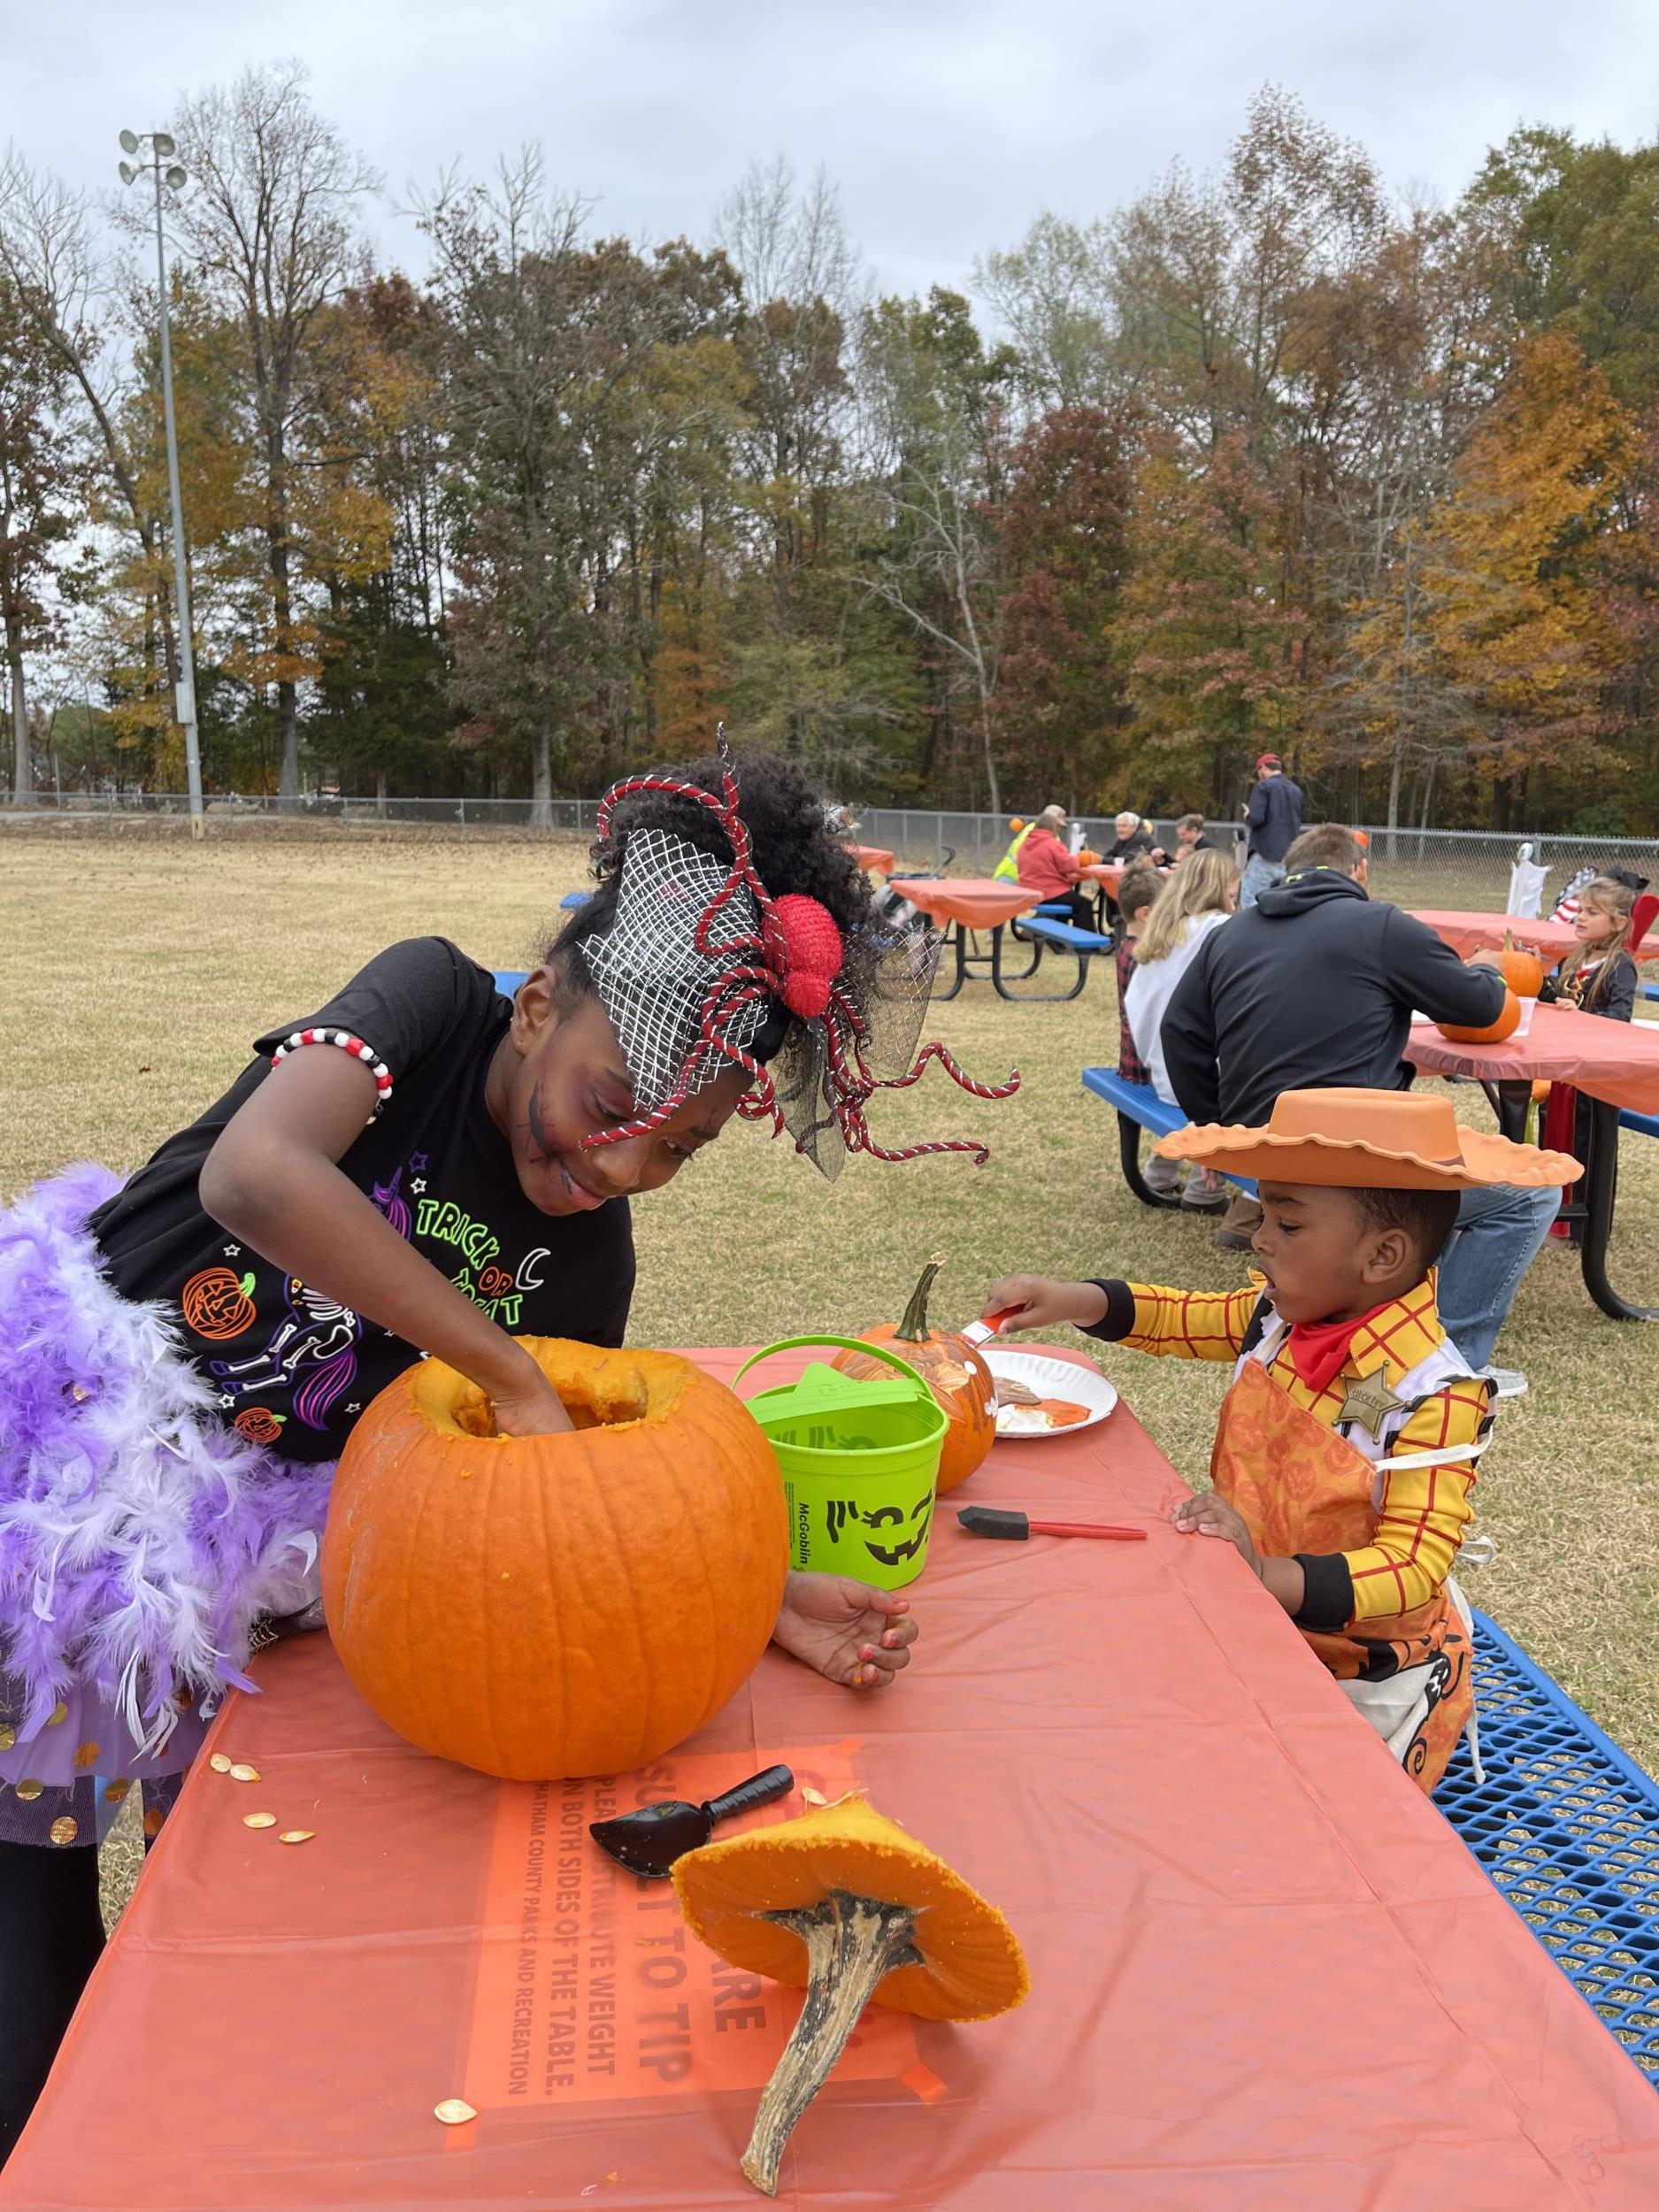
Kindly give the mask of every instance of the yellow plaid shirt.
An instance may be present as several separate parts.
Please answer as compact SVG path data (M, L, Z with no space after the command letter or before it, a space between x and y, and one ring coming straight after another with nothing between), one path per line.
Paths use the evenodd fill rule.
M1353 1581L1356 1624L1405 1612L1428 1601L1441 1590L1473 1513L1474 1463L1463 1461L1389 1472L1387 1459L1380 1463L1382 1490L1374 1543L1344 1555ZM1324 1391L1315 1392L1296 1374L1286 1335L1267 1368L1271 1379L1298 1405L1334 1428L1350 1382L1383 1372L1390 1387L1445 1340L1431 1278L1357 1326L1342 1367ZM1229 1293L1192 1292L1160 1286L1130 1283L1135 1310L1133 1330L1118 1341L1159 1356L1216 1361L1236 1361L1262 1293L1259 1282ZM1486 1424L1489 1393L1484 1382L1467 1378L1425 1397L1391 1441L1389 1450L1402 1456L1475 1443Z

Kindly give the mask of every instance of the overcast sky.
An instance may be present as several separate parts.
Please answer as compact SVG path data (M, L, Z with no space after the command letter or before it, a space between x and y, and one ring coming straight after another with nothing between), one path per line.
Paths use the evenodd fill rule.
M120 127L165 127L177 90L230 77L249 63L296 54L311 67L315 98L387 177L388 203L372 217L390 256L419 268L419 242L393 204L451 157L479 172L527 139L543 143L551 181L595 199L597 225L643 239L708 233L715 205L752 157L786 154L803 173L822 164L840 187L851 232L886 288L966 281L975 254L1015 241L1043 206L1085 219L1128 198L1179 156L1200 169L1220 160L1254 89L1270 79L1298 93L1317 117L1369 147L1392 185L1455 196L1486 148L1520 122L1543 119L1627 142L1653 134L1659 111L1659 0L0 0L0 136L81 184L111 182Z

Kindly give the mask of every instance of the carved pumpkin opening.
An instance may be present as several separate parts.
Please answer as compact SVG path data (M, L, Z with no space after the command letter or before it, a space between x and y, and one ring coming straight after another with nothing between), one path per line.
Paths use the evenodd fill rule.
M600 1355L591 1371L573 1373L567 1366L549 1376L559 1391L576 1431L662 1422L670 1417L680 1394L679 1378L649 1374L624 1355ZM431 1363L423 1369L416 1387L416 1402L427 1427L439 1432L502 1441L494 1403L477 1385Z

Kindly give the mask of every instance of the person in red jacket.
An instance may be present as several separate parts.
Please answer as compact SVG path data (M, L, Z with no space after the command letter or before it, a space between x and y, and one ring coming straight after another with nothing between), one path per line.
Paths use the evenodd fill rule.
M1065 903L1070 909L1069 919L1079 928L1094 928L1092 904L1079 887L1080 867L1063 841L1066 818L1063 808L1054 805L1045 808L1018 849L1018 882L1048 902Z

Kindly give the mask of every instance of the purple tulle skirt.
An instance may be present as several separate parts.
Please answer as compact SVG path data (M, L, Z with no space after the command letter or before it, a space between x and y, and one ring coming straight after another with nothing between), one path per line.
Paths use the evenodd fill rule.
M316 1563L333 1467L286 1461L223 1425L211 1388L187 1361L165 1309L122 1299L103 1273L86 1219L119 1185L106 1170L83 1165L37 1187L0 1217L0 1840L31 1832L65 1796L113 1805L129 1783L179 1774L193 1757L206 1723L227 1686L244 1686L250 1630L259 1615L298 1615L317 1600ZM62 1840L89 1842L86 1821L57 1816Z

